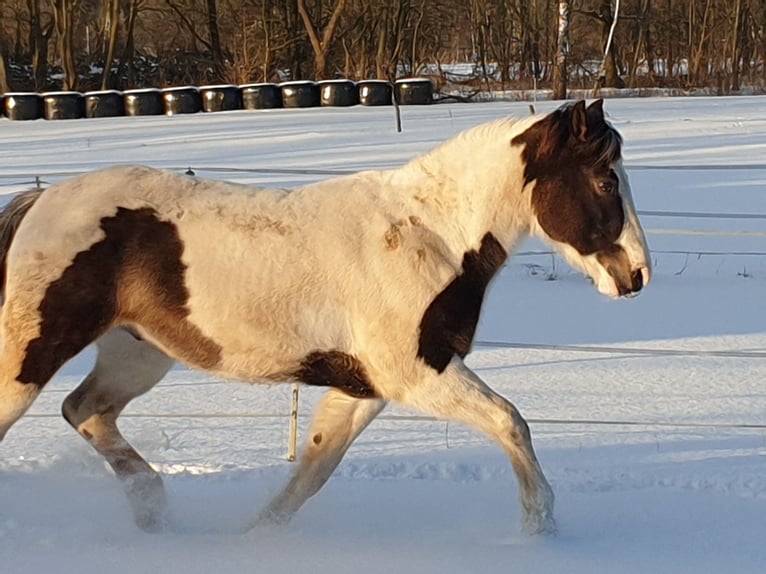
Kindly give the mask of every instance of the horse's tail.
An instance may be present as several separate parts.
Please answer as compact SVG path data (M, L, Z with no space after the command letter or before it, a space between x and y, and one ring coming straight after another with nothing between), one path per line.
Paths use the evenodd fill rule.
M0 213L0 297L4 297L6 264L7 255L10 247L20 223L31 208L39 198L44 189L31 189L15 196Z

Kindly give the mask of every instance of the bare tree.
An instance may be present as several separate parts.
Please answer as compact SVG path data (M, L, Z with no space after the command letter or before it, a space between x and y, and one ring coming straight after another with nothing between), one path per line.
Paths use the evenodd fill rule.
M105 28L108 32L108 43L107 52L105 57L101 83L101 89L104 90L108 88L111 74L112 63L114 59L119 29L120 10L121 4L120 0L110 0L105 13Z
M304 0L297 0L297 8L303 22L314 53L314 71L316 79L326 79L327 59L341 15L345 8L347 0L337 0L326 24L323 24L323 3L319 3L314 18L308 11Z
M593 64L602 60L617 0L0 0L0 29L7 75L18 89L50 89L50 65L62 67L65 89L77 86L136 87L167 82L208 82L213 79L270 80L281 77L322 79L340 73L355 80L374 76L391 80L404 74L427 74L439 85L448 82L484 89L528 87L532 75L541 86L554 88L556 97L564 97L572 87L592 86ZM744 84L763 87L766 56L766 0L624 0L604 66L602 86L621 87L624 79L631 85L717 86L721 94L737 90ZM101 64L103 58L103 76L78 78L75 64ZM476 64L469 74L456 73L444 65L459 62Z
M127 64L127 78L128 87L136 87L134 61L135 43L135 30L139 9L139 4L140 0L127 0L122 4L123 18L126 22L125 31L126 38L122 56L120 59L117 74L118 78L122 76L123 70Z
M223 52L221 46L218 18L217 0L206 0L208 27L208 32L210 40L210 47L214 65L217 75L220 76L222 72L224 60Z
M11 92L7 71L6 64L6 55L5 50L1 42L0 45L0 93Z
M75 63L73 43L73 33L74 29L73 20L78 0L51 0L54 13L54 20L59 56L63 72L62 89L67 90L76 90L79 80Z
M732 20L731 57L731 80L729 84L730 89L736 91L740 91L740 65L742 48L743 28L742 23L744 22L742 0L735 0L734 14Z
M41 10L41 0L26 0L26 6L29 16L29 31L28 42L31 53L31 62L35 89L42 90L47 87L48 55L49 42L53 31L53 19L50 14Z
M569 41L570 19L571 12L570 5L568 0L559 0L558 5L558 19L557 48L552 80L553 86L553 99L566 99L567 91L567 80L568 76L567 63L569 52Z
M613 37L610 43L610 30L614 21L618 16L612 12L612 0L600 0L598 11L583 12L585 14L594 18L600 23L601 33L601 45L603 52L603 59L600 72L604 77L597 80L602 87L619 88L625 87L624 82L620 76L617 64L617 42Z
M637 32L634 44L635 46L632 65L630 69L629 85L634 88L637 83L637 76L639 68L641 68L642 62L646 62L647 78L650 84L654 84L654 64L653 45L651 31L652 0L639 0L636 18Z
M696 2L689 2L689 59L690 63L689 78L690 85L697 85L701 79L700 75L704 58L705 49L710 33L711 5L713 0L706 0L700 26L697 28L695 24L696 17ZM696 32L697 41L694 43L694 32Z

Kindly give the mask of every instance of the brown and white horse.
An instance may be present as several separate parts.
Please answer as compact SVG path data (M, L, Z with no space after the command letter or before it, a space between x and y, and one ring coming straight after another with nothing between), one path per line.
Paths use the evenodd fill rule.
M294 382L331 387L319 405L294 478L261 515L262 520L285 521L325 483L355 438L390 401L472 426L495 440L509 456L519 482L525 529L531 533L554 532L553 493L536 459L526 421L511 403L491 390L462 360L470 351L486 288L519 241L532 234L557 248L570 264L587 274L600 292L612 297L636 295L650 280L650 260L621 159L621 137L605 119L601 100L587 106L581 101L540 117L500 120L472 128L396 170L363 172L291 190L254 189L142 167L115 167L80 176L43 190L18 195L0 216L0 257L3 271L4 302L0 319L0 439L18 421L59 367L92 342L99 346L93 371L63 403L63 416L105 458L123 482L139 526L150 530L162 525L165 499L161 478L121 435L115 421L128 403L157 384L176 361L229 378L257 382Z

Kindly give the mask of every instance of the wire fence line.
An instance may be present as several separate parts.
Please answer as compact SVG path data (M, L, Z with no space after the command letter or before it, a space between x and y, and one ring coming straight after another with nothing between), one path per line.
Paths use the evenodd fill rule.
M201 171L215 173L236 173L278 175L303 175L334 176L351 175L359 170L343 168L274 168L252 167L222 166L184 165L182 166L168 166L164 168L175 171ZM638 164L628 162L624 165L626 170L647 171L766 171L766 164L675 164L671 165L661 164ZM14 179L33 180L28 183L35 183L34 178L63 177L68 177L86 173L91 170L76 170L72 169L41 172L36 174L22 173L10 173L0 174L0 179Z
M526 418L527 423L535 425L610 427L614 426L670 428L687 429L733 429L766 430L766 423L692 422L680 422L637 420L573 419L547 418ZM121 414L121 419L246 419L287 419L291 416L287 413L226 412L166 413L145 413L137 412ZM379 415L375 420L394 422L403 421L433 423L447 423L447 421L424 415L392 415ZM56 419L61 418L61 414L47 413L32 413L24 416L30 419Z
M766 360L766 351L758 350L712 349L685 349L564 344L518 343L502 341L476 340L475 347L574 353L584 353L622 357L634 356L665 357L728 358L742 360ZM530 425L539 425L565 427L591 427L599 433L617 427L626 427L647 429L706 430L745 430L766 431L766 422L713 422L691 421L667 421L624 419L587 419L543 418L531 417L526 419ZM177 412L129 412L121 415L124 419L175 420L267 420L288 421L289 431L286 459L292 462L297 458L299 426L298 384L294 382L290 412ZM377 417L379 421L437 423L446 425L446 432L449 432L449 422L426 415L390 414ZM30 413L25 417L35 419L56 419L62 416L57 413ZM224 380L191 381L188 386L230 384ZM57 392L72 392L69 388ZM171 384L162 386L179 386Z
M334 176L353 174L355 170L343 169L295 168L250 168L219 166L198 166L172 167L165 168L193 175L197 172L286 175ZM766 213L720 212L709 212L674 210L637 210L638 216L645 217L683 219L766 221ZM0 181L15 180L0 187L34 186L38 188L50 184L49 178L68 177L82 174L88 172L83 170L62 170L41 173L35 176L24 173L14 173L0 174ZM755 237L766 237L766 232L734 230L701 230L653 228L646 228L645 233L653 235ZM766 164L753 164L729 166L723 165L677 165L673 166L629 164L626 169L649 170L682 170L745 169L766 170ZM654 250L655 253L661 253L685 255L729 255L762 256L763 252L738 252L662 251ZM553 255L553 252L522 252L515 255Z
M478 340L474 342L474 346L479 347L534 350L541 350L567 352L597 353L602 354L636 355L656 357L666 356L683 357L705 357L751 359L766 359L766 351L713 350L706 350L655 348L623 347L617 347L593 345L563 345L532 343L520 343L497 341Z
M723 358L758 360L766 359L766 350L706 349L685 349L565 344L519 343L501 341L477 340L473 346L481 348L503 348L507 349L612 355L621 356ZM622 420L542 418L529 418L528 422L538 424L562 425L611 426L618 425L652 427L704 428L731 428L766 429L766 423L722 423ZM232 413L218 412L158 413L126 413L121 416L127 418L191 419L264 419L287 418L291 415L287 412L277 413L269 413L245 411ZM377 419L393 421L401 420L438 422L441 420L433 417L418 415L392 415L380 415ZM190 386L219 385L228 385L231 381L221 380L203 380L183 384ZM56 418L61 416L56 413L34 413L25 415L29 418ZM71 389L52 389L48 392L71 392ZM172 387L178 384L159 384L163 387Z

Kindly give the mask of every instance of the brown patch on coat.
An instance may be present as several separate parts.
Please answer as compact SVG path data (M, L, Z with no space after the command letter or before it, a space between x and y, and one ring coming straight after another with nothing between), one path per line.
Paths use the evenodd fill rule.
M485 292L489 283L507 258L507 252L491 233L487 233L482 239L479 251L471 250L464 253L461 272L434 299L426 310L421 321L417 356L439 373L444 371L455 354L464 358L470 350L479 318Z
M321 432L320 433L316 433L312 438L312 442L316 445L320 445L323 439L323 436Z
M254 234L265 231L273 232L283 236L288 234L290 230L289 226L283 222L263 215L238 216L233 217L232 225L237 228L245 231L251 234Z
M219 345L202 334L199 328L188 321L188 293L184 279L186 267L181 260L184 248L174 224L160 220L154 210L148 208L133 210L118 207L116 215L102 218L101 225L105 237L85 251L78 253L59 278L49 285L38 309L40 319L39 336L28 343L17 381L44 385L63 364L114 325L120 323L135 324L163 345L177 353L179 359L202 368L212 368L220 364L221 350Z
M420 217L414 215L410 215L408 219L412 225L418 227L423 225L423 222Z
M305 357L297 370L292 373L293 377L307 385L333 387L353 397L360 398L375 398L377 394L361 362L353 356L336 350L328 351L315 351Z
M603 102L599 99L586 109L584 101L561 107L512 139L512 145L525 145L522 154L525 165L525 184L534 183L531 202L539 223L547 235L556 241L572 245L582 256L610 249L621 235L625 220L618 179L610 166L621 158L621 138L617 131L606 122L603 112Z
M404 240L400 227L396 224L391 224L391 225L384 235L384 240L386 244L386 249L390 250L394 250L399 248L402 244Z

